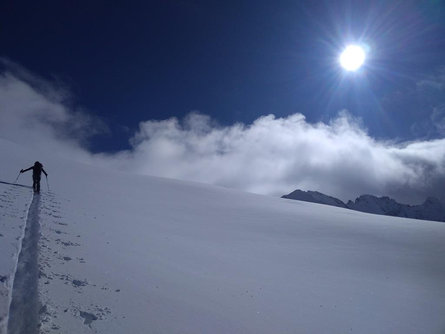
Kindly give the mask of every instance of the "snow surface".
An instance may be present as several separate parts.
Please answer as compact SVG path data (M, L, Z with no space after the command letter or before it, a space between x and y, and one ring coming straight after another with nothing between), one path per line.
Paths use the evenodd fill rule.
M0 183L0 334L5 333L6 328L6 324L10 300L10 293L16 269L18 256L21 246L21 240L23 236L28 206L31 201L30 190L23 187L19 187L6 183Z
M445 224L433 222L373 215L330 206L251 194L207 185L121 173L71 161L46 153L38 153L0 139L0 150L5 165L0 170L0 181L13 182L17 171L40 159L48 173L51 191L40 194L40 210L37 217L40 223L39 259L40 267L39 288L41 333L445 333ZM10 278L13 274L25 221L32 194L30 189L0 183L0 229L1 237L0 274L9 278L2 285L1 305L7 304L11 291ZM31 175L23 174L18 182L31 185ZM42 190L47 187L42 179Z

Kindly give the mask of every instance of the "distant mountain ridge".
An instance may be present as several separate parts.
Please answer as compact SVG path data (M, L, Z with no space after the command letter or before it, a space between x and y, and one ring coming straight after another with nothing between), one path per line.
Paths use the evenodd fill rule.
M361 195L353 201L349 201L345 203L339 199L316 191L303 191L298 189L281 197L284 198L335 206L368 213L401 217L445 222L445 206L438 199L431 197L427 198L424 203L417 205L412 205L402 204L387 196L381 197L370 195Z
M285 198L299 200L316 203L347 208L346 204L342 201L334 197L326 195L322 193L315 191L303 191L298 189L287 195L282 196L282 198Z

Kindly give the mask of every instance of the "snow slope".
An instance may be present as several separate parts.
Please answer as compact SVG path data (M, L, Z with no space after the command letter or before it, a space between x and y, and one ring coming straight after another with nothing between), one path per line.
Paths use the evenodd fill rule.
M24 233L27 211L31 198L30 193L28 188L14 186L10 184L0 182L0 333L3 334L5 330L10 300L10 292L14 278L14 274L16 269L18 255L21 248L21 240Z
M40 306L41 333L443 333L445 329L445 224L374 215L323 205L257 195L200 184L126 174L78 163L44 153L38 154L0 139L0 151L6 162L0 173L0 181L13 182L17 171L37 160L42 161L49 174L51 191L40 194L38 211L29 212L40 225L39 255L40 275L38 282ZM18 246L14 240L26 219L23 209L24 204L30 207L31 189L0 184L0 198L8 198L10 210L17 212L8 219L4 206L0 214L1 242L7 239L9 254L1 253L1 275L12 276L11 256L17 259ZM31 176L24 174L19 183L31 184ZM2 291L10 291L5 283Z

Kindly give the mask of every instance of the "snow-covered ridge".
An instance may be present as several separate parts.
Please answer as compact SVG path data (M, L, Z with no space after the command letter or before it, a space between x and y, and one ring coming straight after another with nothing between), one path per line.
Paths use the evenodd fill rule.
M387 196L379 197L371 195L362 195L353 201L349 201L345 203L339 199L314 191L309 191L295 190L289 194L281 197L285 198L310 202L335 206L346 208L353 210L369 213L401 217L445 222L445 207L438 199L431 197L427 198L424 203L417 205L412 205L402 204Z

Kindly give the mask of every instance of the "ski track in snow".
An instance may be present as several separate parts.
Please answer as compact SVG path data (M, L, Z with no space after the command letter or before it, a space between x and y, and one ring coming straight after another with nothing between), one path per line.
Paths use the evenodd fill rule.
M24 236L22 240L22 245L13 284L11 306L10 304L8 327L8 334L37 334L39 322L38 317L38 310L39 306L37 286L38 278L38 251L39 229L39 211L40 195L34 194L32 202L29 209Z
M75 256L72 248L79 248L81 236L67 232L68 225L64 220L60 211L61 203L52 192L43 192L29 200L31 187L0 181L0 190L4 190L0 195L0 242L3 241L1 251L11 255L0 257L0 334L35 333L60 333L70 322L70 329L78 333L90 333L97 332L94 327L95 321L107 319L111 314L111 310L106 306L90 303L89 307L83 306L84 294L106 294L119 292L106 284L98 286L88 279L76 277L76 265L86 264L85 256ZM63 290L62 294L72 296L63 302L51 300L47 290L55 285L57 290ZM11 241L9 247L5 249L6 244L2 239ZM6 258L9 263L4 264Z
M1 181L0 186L0 259L0 334L6 333L8 321L9 308L11 303L12 295L11 297L15 274L18 264L18 259L24 234L27 214L30 203L30 187Z
M70 326L70 332L83 333L98 332L94 327L96 321L110 318L111 312L109 307L92 303L85 307L83 302L86 296L91 294L105 297L111 293L115 294L121 291L106 284L96 284L86 277L77 277L77 266L87 263L86 256L78 256L73 249L79 248L81 236L70 233L68 224L61 215L61 203L52 192L46 192L32 197L30 202L31 187L0 181L0 190L6 189L0 195L0 242L4 240L13 240L6 250L4 242L0 250L6 254L8 250L10 255L0 258L0 334L35 333L58 333ZM54 301L48 293L49 288L60 290L63 296L71 296L65 300ZM3 264L7 258L10 263Z

